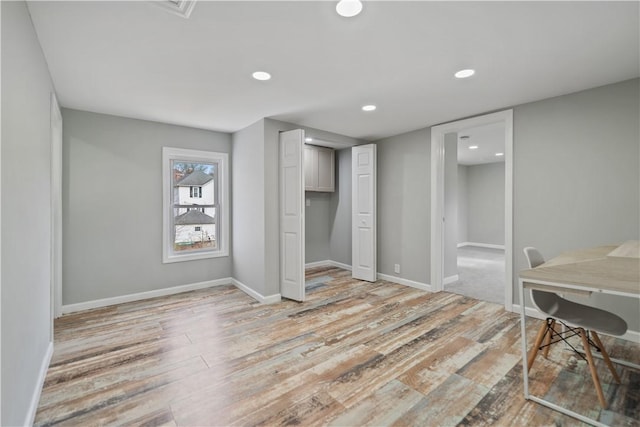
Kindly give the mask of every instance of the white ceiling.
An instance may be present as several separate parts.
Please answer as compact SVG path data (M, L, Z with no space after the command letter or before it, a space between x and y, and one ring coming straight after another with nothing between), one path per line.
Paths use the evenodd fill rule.
M640 76L639 2L434 2L365 1L363 13L348 20L335 14L335 1L247 1L199 1L188 20L146 1L113 1L29 2L29 7L61 104L65 107L229 132L237 131L266 116L362 139L373 140L497 109L633 78ZM453 72L463 68L476 68L476 75L463 81L453 78ZM252 71L265 70L274 76L268 83L251 79ZM379 106L375 112L363 113L359 107L370 102Z
M504 156L496 156L496 153L505 153L505 127L503 122L498 123L490 124L467 129L463 131L458 132L458 145L457 152L458 164L467 165L472 165L488 163L504 162ZM476 146L476 149L469 149L470 146Z

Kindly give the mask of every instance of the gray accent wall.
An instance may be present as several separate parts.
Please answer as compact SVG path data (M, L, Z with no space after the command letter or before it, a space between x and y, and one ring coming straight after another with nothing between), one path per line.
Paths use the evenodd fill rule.
M619 83L515 107L514 115L514 294L517 302L517 273L527 265L522 250L526 246L536 246L547 259L571 249L619 243L629 240L638 240L640 235L640 141L639 118L640 80L635 79ZM615 312L625 318L631 330L640 331L640 312L637 299L595 295L588 299L591 303Z
M229 134L74 110L63 108L63 304L72 304L231 277L230 256L209 259L162 264L162 147L172 147L229 153L231 138Z
M430 129L426 128L377 141L378 165L378 197L377 202L378 224L377 230L378 248L377 258L378 272L422 283L428 285L430 278L430 160ZM394 264L400 264L400 274L394 273Z
M504 245L505 229L505 162L500 162L467 166L466 197L467 242L497 245Z
M50 96L54 90L45 59L31 21L26 2L0 2L2 39L1 52L2 131L1 163L1 224L2 246L0 311L1 315L1 426L25 425L31 422L31 403L39 394L39 376L42 369L46 369L48 349L51 344L51 244L51 191Z

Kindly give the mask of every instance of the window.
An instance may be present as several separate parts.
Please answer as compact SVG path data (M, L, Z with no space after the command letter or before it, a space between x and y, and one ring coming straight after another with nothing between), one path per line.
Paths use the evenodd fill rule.
M228 154L220 153L163 147L163 203L164 207L163 222L163 262L166 263L224 256L228 256L229 226L228 181Z
M198 187L192 186L190 188L190 197L193 198L202 198L202 187Z

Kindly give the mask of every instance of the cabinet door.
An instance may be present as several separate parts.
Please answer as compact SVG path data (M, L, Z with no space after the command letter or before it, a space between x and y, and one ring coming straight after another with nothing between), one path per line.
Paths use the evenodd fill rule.
M317 191L332 192L335 190L334 153L333 149L319 148L317 151L318 160L317 161Z
M318 183L318 165L317 158L318 154L314 147L306 146L304 148L304 166L305 186L305 190L310 191L316 191Z

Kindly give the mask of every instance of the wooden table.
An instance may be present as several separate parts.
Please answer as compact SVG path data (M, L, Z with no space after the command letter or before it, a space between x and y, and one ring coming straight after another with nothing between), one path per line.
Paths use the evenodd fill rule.
M586 296L596 293L608 294L640 299L640 241L629 241L619 245L602 246L563 253L535 268L521 271L519 279L523 365L524 393L526 399L531 400L590 424L603 427L602 423L574 412L543 399L529 394L527 361L527 348L525 328L525 307L524 288L537 289L566 294L574 294ZM611 358L613 361L639 370L640 366Z

